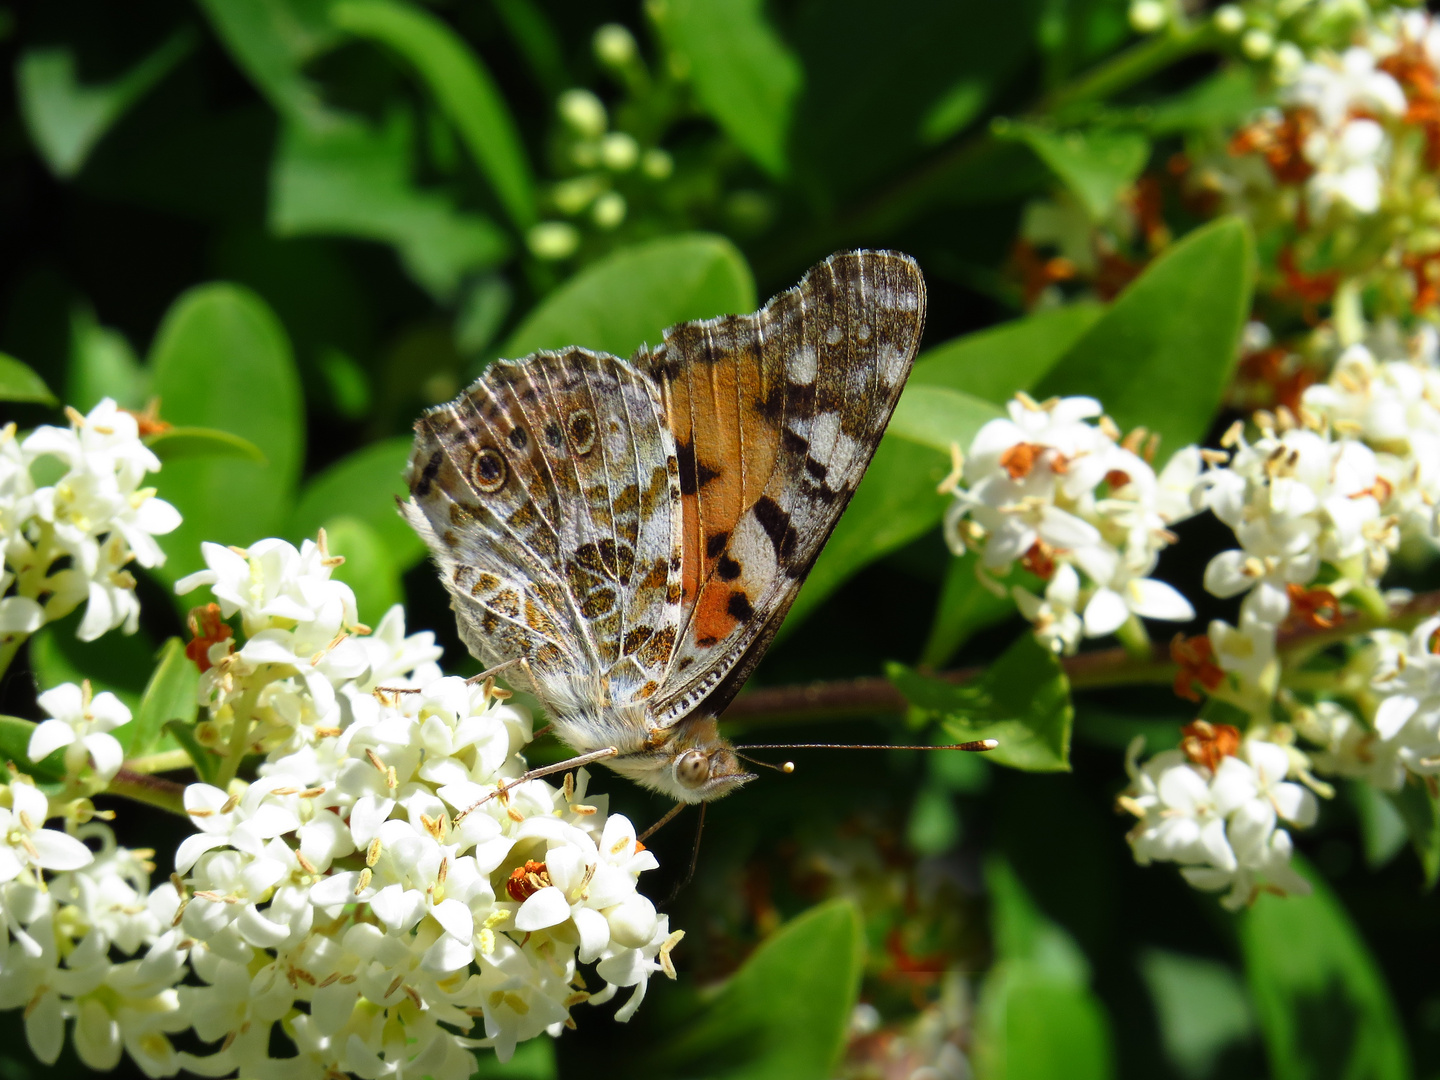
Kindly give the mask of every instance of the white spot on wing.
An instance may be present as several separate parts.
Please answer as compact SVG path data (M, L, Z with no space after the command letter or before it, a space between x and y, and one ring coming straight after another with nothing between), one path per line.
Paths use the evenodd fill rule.
M887 387L895 385L903 376L906 366L906 355L904 351L892 345L884 345L878 351L877 360L880 377Z
M817 358L814 346L804 345L796 351L789 367L789 377L795 384L808 385L814 381L817 373Z
M858 342L863 343L868 342L871 336L872 332L870 325L866 323L862 323L857 329L856 336Z
M827 476L845 476L860 450L859 444L841 430L840 414L836 412L827 412L817 416L812 423L810 456L826 467Z
M839 344L843 336L842 331L836 326L832 325L827 329L825 337L826 343L833 346Z

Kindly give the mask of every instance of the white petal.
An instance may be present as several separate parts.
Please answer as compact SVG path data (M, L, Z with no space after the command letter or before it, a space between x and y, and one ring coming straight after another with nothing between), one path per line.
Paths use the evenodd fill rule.
M578 958L581 963L592 963L610 943L610 926L603 914L586 906L575 910L572 917L580 938Z
M535 931L562 923L570 918L570 907L563 893L558 888L551 886L539 890L524 901L515 916L515 927L522 932Z
M93 853L81 840L55 830L39 829L30 838L37 852L39 865L46 869L59 871L74 870L89 865L93 860Z
M33 633L46 623L43 607L31 597L13 596L0 600L0 633Z
M1204 587L1215 596L1225 598L1236 595L1252 587L1255 579L1243 572L1247 557L1243 551L1231 550L1220 553L1210 560L1204 573Z
M1395 696L1385 699L1378 707L1375 718L1375 729L1382 739L1387 740L1394 738L1418 709L1419 703L1415 697Z
M1129 609L1142 617L1172 621L1189 621L1195 614L1193 607L1184 595L1167 583L1151 578L1143 578L1130 581L1126 588Z
M452 898L447 898L432 907L430 913L449 935L469 943L473 933L473 917L471 911L464 903Z
M1084 617L1085 633L1087 637L1100 637L1113 632L1124 624L1129 615L1129 609L1120 594L1107 588L1098 589L1085 608Z
M62 720L52 719L40 723L32 733L27 749L27 755L30 761L38 762L59 748L72 744L75 740L75 730Z

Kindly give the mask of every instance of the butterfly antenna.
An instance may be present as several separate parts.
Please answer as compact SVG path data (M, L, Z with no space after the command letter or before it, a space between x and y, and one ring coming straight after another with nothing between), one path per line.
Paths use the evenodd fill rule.
M782 764L776 764L753 758L747 755L737 752L736 756L742 760L756 766L772 769L787 775L794 773L795 767L793 762L787 761Z
M845 744L819 744L815 743L803 744L750 744L733 748L737 751L747 750L780 749L784 750L803 749L819 749L878 750L911 750L926 751L953 750L973 752L983 752L993 750L999 746L999 741L995 739L984 739L964 743L944 745ZM786 772L793 771L793 763L786 762L786 766L771 766ZM743 758L748 761L753 759Z

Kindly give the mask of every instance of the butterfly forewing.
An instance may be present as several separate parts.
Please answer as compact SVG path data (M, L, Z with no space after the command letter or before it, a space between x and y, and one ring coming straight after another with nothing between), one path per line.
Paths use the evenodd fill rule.
M666 332L664 344L631 360L657 383L679 460L682 515L683 609L679 641L664 685L652 704L652 722L663 727L698 710L714 715L737 690L782 618L863 474L899 396L924 327L924 283L912 259L889 252L853 252L835 256L811 270L797 287L779 295L755 315L683 324Z

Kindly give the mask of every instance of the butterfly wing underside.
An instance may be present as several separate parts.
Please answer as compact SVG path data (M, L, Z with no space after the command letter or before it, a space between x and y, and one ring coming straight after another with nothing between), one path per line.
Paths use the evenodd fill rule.
M682 600L678 639L662 691L647 704L652 724L668 727L699 710L714 716L734 696L764 651L859 482L898 400L921 336L925 309L925 284L914 261L899 253L862 251L837 254L814 267L801 282L755 313L678 325L665 332L664 343L631 359L657 386L679 465Z
M653 391L636 371L621 359L576 348L491 365L482 378L455 401L431 410L419 421L409 477L412 499L402 509L433 550L467 645L487 666L524 657L543 700L580 691L594 700L640 700L659 690L677 632L681 597L676 530L680 492L672 441L663 426Z

